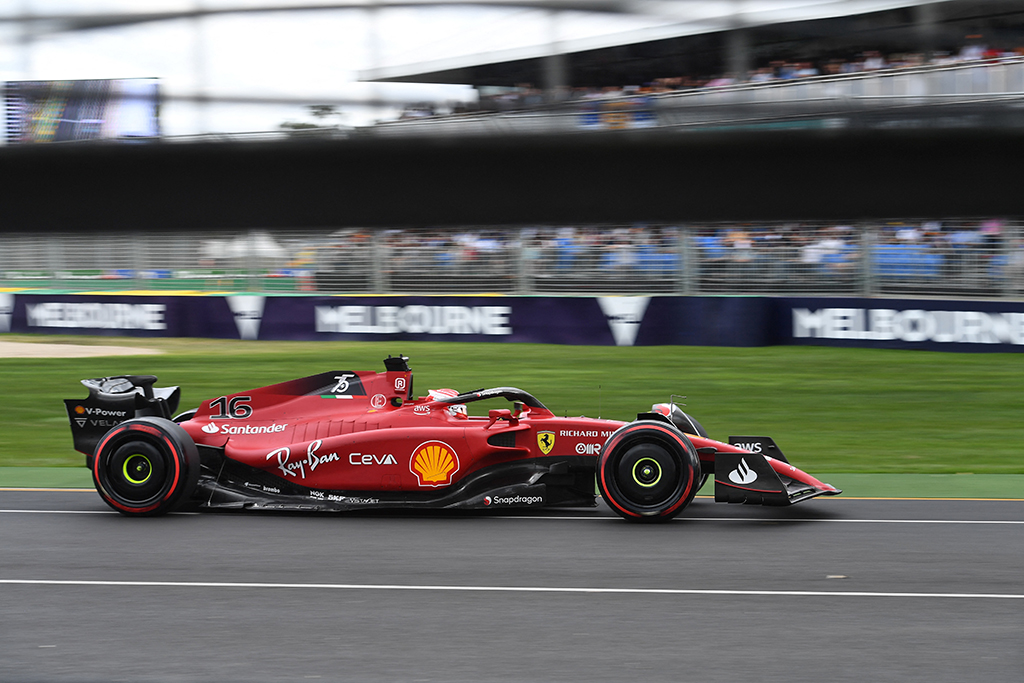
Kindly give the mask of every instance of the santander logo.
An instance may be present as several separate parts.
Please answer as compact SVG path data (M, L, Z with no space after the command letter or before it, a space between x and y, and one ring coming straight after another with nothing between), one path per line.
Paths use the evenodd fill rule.
M210 422L202 427L202 431L208 434L216 434L220 431L218 426L214 423Z
M750 468L744 459L741 459L738 467L728 474L729 480L736 484L745 485L754 482L757 478L757 473Z

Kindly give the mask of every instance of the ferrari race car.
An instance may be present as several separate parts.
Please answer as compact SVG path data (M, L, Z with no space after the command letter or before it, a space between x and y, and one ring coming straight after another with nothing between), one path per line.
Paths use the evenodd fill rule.
M90 392L85 400L65 400L76 450L85 454L98 493L109 506L125 515L156 516L178 509L262 509L308 511L342 511L379 508L432 509L475 509L596 506L597 491L617 514L632 521L669 520L684 509L710 474L715 474L715 501L786 506L820 495L838 495L840 491L791 466L771 437L733 436L725 443L710 439L700 424L674 403L658 404L631 422L581 417L557 417L534 396L518 388L502 387L463 392L441 389L416 398L407 357L387 357L384 372L334 371L202 401L198 408L172 417L180 401L179 387L157 388L155 376L131 375L81 380ZM484 416L470 416L468 405L488 399L506 399Z

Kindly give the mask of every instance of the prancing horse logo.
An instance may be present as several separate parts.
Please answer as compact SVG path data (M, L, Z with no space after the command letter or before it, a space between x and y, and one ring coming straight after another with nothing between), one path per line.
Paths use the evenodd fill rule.
M548 431L538 432L537 438L538 446L542 453L545 455L549 454L555 443L555 433Z

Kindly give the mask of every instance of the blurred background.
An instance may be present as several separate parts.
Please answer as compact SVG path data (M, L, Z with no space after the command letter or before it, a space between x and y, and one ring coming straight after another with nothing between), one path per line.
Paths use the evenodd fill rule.
M653 0L382 0L261 2L257 0L153 0L142 5L126 0L7 0L0 4L0 76L6 83L7 143L113 138L292 134L303 131L370 134L492 132L798 123L808 127L981 124L997 123L1023 85L1018 59L1024 56L1023 9L1008 0Z
M1024 7L1012 1L786 0L355 0L348 2L221 0L94 0L7 0L0 4L0 66L5 112L0 160L8 170L0 287L61 290L182 289L205 291L401 293L420 292L911 295L1018 298L1024 293L1024 240L1014 166L1024 122Z

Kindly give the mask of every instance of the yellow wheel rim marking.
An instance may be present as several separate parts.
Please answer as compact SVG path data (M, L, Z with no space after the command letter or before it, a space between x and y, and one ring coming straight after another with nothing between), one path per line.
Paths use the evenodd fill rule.
M648 488L655 486L659 482L662 477L662 471L660 466L653 458L642 458L634 464L632 471L632 475L635 482L641 487ZM653 482L649 483L643 483L639 478L637 474L638 470L645 472L657 472L657 476ZM640 466L644 463L650 463L650 465Z
M148 458L141 454L133 454L124 460L123 469L123 474L126 480L131 483L137 485L145 483L152 475L152 464ZM145 474L140 478L134 478L143 473Z

